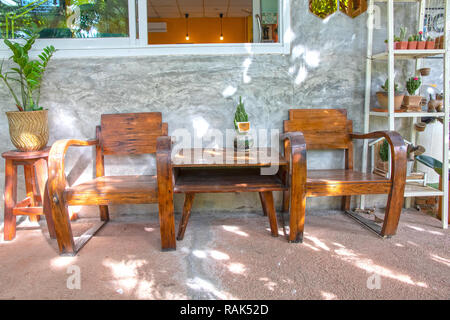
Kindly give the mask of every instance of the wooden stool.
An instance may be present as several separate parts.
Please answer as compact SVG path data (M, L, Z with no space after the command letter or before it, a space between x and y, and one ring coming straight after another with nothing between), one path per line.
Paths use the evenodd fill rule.
M47 190L47 181L48 173L47 164L50 147L47 147L41 151L27 152L22 152L15 150L2 153L2 156L5 160L5 180L4 199L5 203L4 218L4 240L7 241L14 239L16 234L16 215L25 215L29 216L31 221L38 221L40 215L45 214L49 232L51 239L56 237L51 211L51 207ZM24 165L25 182L27 197L23 200L17 203L17 166Z

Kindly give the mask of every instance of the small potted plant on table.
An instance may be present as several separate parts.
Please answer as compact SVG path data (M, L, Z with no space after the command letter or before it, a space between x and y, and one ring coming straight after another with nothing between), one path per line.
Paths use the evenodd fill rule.
M3 71L3 61L0 66L0 77L10 92L15 102L18 111L14 111L6 112L9 125L10 138L14 146L21 151L35 151L40 150L45 147L48 141L48 118L47 114L48 110L44 110L39 104L41 84L43 79L43 75L52 56L56 50L53 46L47 46L39 56L39 60L31 60L28 54L38 36L37 34L28 34L24 37L25 42L12 42L7 39L3 41L13 53L11 59L17 66L12 68L8 71ZM13 83L17 84L20 89L20 95L16 94L13 87Z
M244 151L249 150L253 145L253 137L249 134L250 130L250 124L249 120L248 115L245 110L244 105L242 101L242 97L240 97L239 102L237 106L234 118L234 123L236 132L236 136L234 140L234 146L235 150Z
M422 98L421 96L415 95L416 91L420 88L421 84L421 79L418 77L411 77L407 80L406 85L406 87L409 94L409 95L404 97L404 106L405 108L416 109L415 111L419 111L420 105Z

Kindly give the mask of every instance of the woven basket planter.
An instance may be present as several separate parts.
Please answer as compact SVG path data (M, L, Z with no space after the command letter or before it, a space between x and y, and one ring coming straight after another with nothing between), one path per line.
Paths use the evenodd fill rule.
M14 146L21 151L37 151L43 149L47 144L49 136L48 123L48 110L40 110L42 111L12 112L6 112L9 124L10 139Z

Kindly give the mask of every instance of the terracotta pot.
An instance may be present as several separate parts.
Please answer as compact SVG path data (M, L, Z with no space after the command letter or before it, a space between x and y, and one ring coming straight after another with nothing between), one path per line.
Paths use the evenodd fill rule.
M432 41L426 41L426 44L425 49L434 49L435 47L435 42L434 40Z
M407 49L412 50L418 49L417 48L417 41L410 41L409 40Z
M424 50L426 46L426 41L420 41L418 42L417 43L417 49L420 50Z
M419 71L422 77L423 76L428 76L430 74L431 68L423 68L419 69Z
M388 96L386 92L376 92L377 99L379 104L381 108L386 109L388 109ZM394 109L396 110L400 110L401 108L402 102L404 98L404 95L402 94L395 94L394 101Z
M421 132L423 132L424 131L426 127L426 123L422 122L419 122L415 124L415 127L416 131Z
M439 49L444 49L445 40L445 36L440 36L439 39Z
M18 111L10 112L6 112L8 120L10 136L11 141L16 148L21 151L37 151L43 149L47 144L49 136L48 123L48 110L42 110L40 111L30 111L22 112Z
M400 50L404 50L408 49L408 41L402 41L400 42L399 43L399 48Z
M422 96L404 96L404 98L403 103L408 106L410 106L419 107L422 100Z

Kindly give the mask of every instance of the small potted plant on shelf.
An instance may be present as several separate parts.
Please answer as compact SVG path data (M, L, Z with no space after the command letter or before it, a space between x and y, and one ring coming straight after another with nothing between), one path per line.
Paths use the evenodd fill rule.
M411 35L408 39L408 48L406 49L413 50L417 49L417 45L418 37L417 35Z
M406 41L406 37L407 29L406 27L401 27L400 30L400 34L398 38L398 48L395 49L406 50L408 47L408 41Z
M425 48L429 50L430 49L434 49L435 47L435 40L434 40L430 37L428 37L426 42L426 46Z
M388 108L388 99L389 81L387 78L385 82L381 87L384 90L376 92L377 99L379 104L382 109L387 110ZM404 98L404 93L400 92L398 83L394 83L394 109L396 110L400 110L401 108L402 102Z
M420 145L415 146L412 144L408 144L407 149L407 168L406 172L407 176L410 176L413 170L414 165L416 156L422 155L425 151L424 147Z
M406 88L409 94L409 95L405 96L404 99L404 104L407 109L409 107L414 108L420 108L420 105L422 98L421 96L415 95L416 91L420 88L421 84L421 79L418 77L411 77L407 80L406 84Z
M253 145L253 139L250 134L250 124L248 115L245 110L244 105L242 101L242 97L240 97L239 102L237 106L234 118L234 123L236 132L236 136L234 140L234 146L235 150L245 151L250 149Z
M8 71L3 71L4 60L0 66L0 77L10 92L15 102L18 111L14 111L6 112L9 125L10 138L14 146L21 151L35 151L40 150L46 146L48 141L48 110L45 110L39 105L41 85L43 80L43 75L52 56L56 50L53 46L47 46L39 56L39 60L31 60L29 57L29 52L39 35L26 33L23 41L12 42L7 39L3 40L12 53L11 60L18 66L10 68ZM17 85L20 89L20 94L17 94L14 89L13 83Z
M426 41L423 35L423 32L421 31L419 31L418 38L417 49L420 50L424 50L426 46Z

